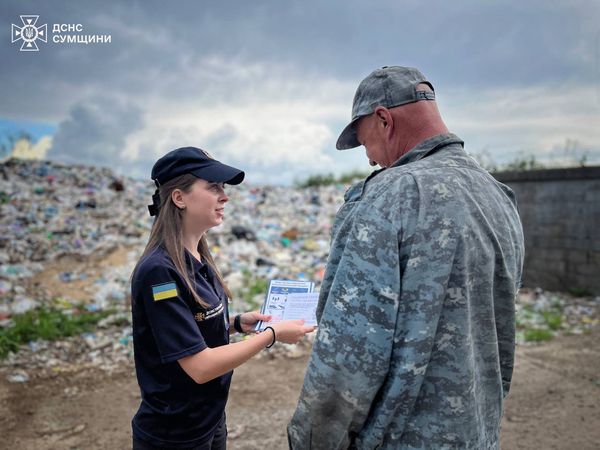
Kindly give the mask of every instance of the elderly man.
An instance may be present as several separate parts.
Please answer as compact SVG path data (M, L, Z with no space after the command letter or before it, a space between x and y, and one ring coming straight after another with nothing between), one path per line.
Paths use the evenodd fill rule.
M438 111L432 86L418 70L405 67L384 67L371 73L359 86L353 101L352 120L336 142L339 150L364 145L370 164L383 167L347 191L344 204L338 211L332 231L331 249L317 312L319 327L297 408L288 428L289 446L294 449L494 449L499 447L499 426L512 375L514 354L514 300L520 284L524 251L522 229L513 192L493 178L463 151L463 142L448 131Z

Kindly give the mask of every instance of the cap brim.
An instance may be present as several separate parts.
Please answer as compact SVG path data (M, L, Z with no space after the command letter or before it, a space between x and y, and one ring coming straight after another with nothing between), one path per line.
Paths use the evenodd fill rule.
M212 182L220 182L232 185L236 185L241 183L244 180L245 172L236 168L223 164L216 160L212 160L209 166L194 170L191 173L197 177Z
M358 119L357 118L346 126L340 135L337 141L336 146L337 150L343 150L348 149L355 148L361 145L357 139L355 125Z

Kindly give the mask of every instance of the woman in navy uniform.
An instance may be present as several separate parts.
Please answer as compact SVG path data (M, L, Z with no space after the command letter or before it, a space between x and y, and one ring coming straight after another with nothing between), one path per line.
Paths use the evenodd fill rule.
M303 326L303 321L286 321L277 323L241 342L229 344L229 331L251 332L258 320L269 321L270 317L254 312L243 313L230 320L227 305L231 294L213 260L205 236L207 230L222 223L227 198L224 183L235 185L242 182L245 172L218 162L201 149L187 147L174 150L158 160L152 170L152 177L158 188L149 207L151 215L156 216L147 245L133 272L132 281L132 307L134 348L136 372L142 398L140 407L132 421L133 449L177 449L214 450L226 448L225 408L233 369L276 341L296 343L315 327Z

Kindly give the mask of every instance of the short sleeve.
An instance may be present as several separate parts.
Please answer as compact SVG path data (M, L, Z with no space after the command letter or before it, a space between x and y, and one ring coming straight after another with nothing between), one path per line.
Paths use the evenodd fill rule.
M192 311L183 297L186 291L180 276L174 269L162 266L149 267L141 267L134 281L135 301L142 301L149 326L155 339L162 363L169 363L204 350L207 346L194 319Z

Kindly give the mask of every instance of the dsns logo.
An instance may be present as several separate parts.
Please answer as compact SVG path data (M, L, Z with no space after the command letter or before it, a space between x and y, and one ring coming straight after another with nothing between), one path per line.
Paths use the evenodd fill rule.
M47 23L36 28L36 24L39 17L38 15L21 15L20 17L23 25L22 28L12 23L11 31L12 43L22 40L23 42L19 51L40 51L35 41L38 40L47 43Z

